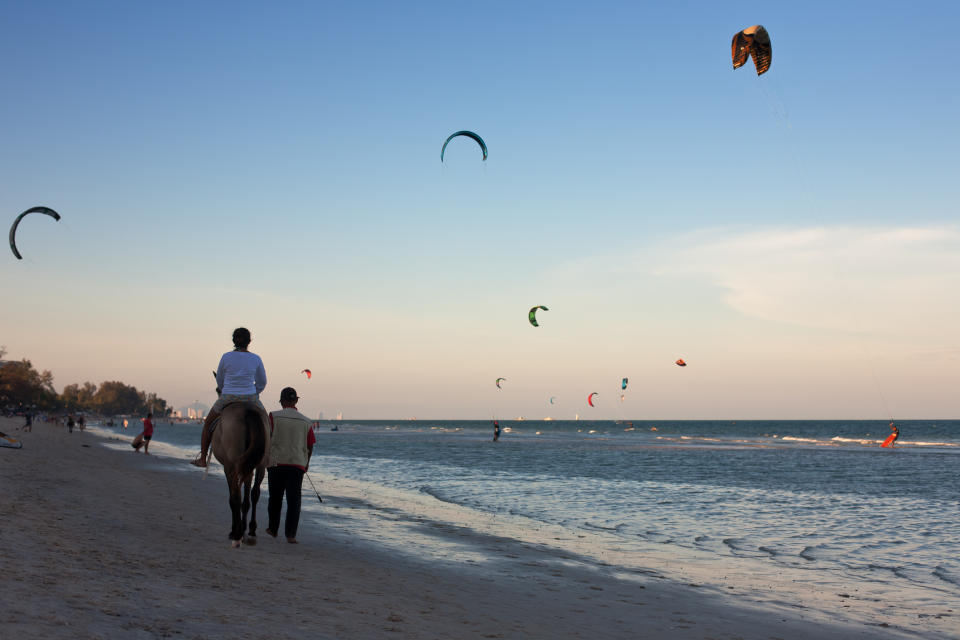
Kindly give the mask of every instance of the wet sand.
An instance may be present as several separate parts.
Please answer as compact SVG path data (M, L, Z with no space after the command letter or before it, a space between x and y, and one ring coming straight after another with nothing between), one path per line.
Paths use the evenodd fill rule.
M259 544L231 550L226 536L230 519L225 480L211 470L209 477L179 460L107 448L103 437L39 423L31 434L15 431L22 421L0 418L0 430L23 439L22 450L0 449L0 626L4 637L19 638L429 638L709 638L806 639L919 637L888 627L836 624L822 612L771 606L760 608L721 592L657 578L655 565L648 576L623 580L613 570L559 558L514 540L484 541L478 535L478 548L488 561L459 565L399 554L367 540L351 540L331 523L302 521L297 546L266 536L266 483L259 510ZM325 487L326 503L337 504L336 487Z

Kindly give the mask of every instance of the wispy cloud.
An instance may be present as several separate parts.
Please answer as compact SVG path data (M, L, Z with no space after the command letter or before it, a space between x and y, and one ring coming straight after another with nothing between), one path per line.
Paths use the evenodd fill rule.
M675 273L704 278L725 289L724 301L731 307L746 316L823 328L900 333L906 331L931 337L955 332L960 315L960 230L952 227L910 227L892 228L820 227L711 234L711 237L690 237L682 250L674 252L670 260L654 269L658 273Z
M662 239L629 255L598 257L563 266L555 275L580 277L593 282L615 279L620 282L662 278L686 283L691 289L705 285L717 288L724 305L746 317L823 329L915 337L954 344L960 317L960 230L956 227L885 227L819 227L748 230L710 229Z

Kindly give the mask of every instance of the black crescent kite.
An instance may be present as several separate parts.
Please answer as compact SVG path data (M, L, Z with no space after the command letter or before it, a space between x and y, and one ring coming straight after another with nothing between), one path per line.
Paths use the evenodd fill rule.
M9 232L9 241L10 247L14 255L18 259L22 259L22 256L19 252L16 246L16 235L17 229L22 219L27 215L33 213L42 213L51 217L58 222L61 217L57 212L50 208L42 206L37 206L29 209L20 214L14 221Z

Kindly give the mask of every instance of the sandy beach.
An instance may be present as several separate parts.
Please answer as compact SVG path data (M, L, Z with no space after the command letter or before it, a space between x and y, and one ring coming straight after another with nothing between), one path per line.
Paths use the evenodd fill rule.
M261 533L258 545L234 550L228 544L229 513L226 485L219 473L207 476L180 460L107 448L105 437L37 423L32 433L19 433L19 420L0 419L0 430L23 439L22 450L0 449L0 556L3 567L0 606L4 638L158 638L162 637L317 638L751 638L763 639L935 637L887 627L836 624L826 612L790 606L759 608L716 590L664 580L651 565L649 575L628 580L568 557L560 558L517 541L473 539L488 555L487 562L455 565L408 557L331 530L337 519L301 521L298 546L265 535L266 490L259 511ZM338 499L335 486L325 486L325 503L333 511ZM471 537L439 527L437 535Z

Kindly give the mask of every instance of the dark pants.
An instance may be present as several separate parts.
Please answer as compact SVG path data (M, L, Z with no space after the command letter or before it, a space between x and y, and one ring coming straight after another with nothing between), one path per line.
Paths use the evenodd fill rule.
M285 537L295 539L299 521L301 508L301 490L304 471L298 468L289 466L275 466L268 469L268 487L269 491L268 512L269 521L268 528L274 532L278 532L283 499L286 493L287 507L285 526Z

